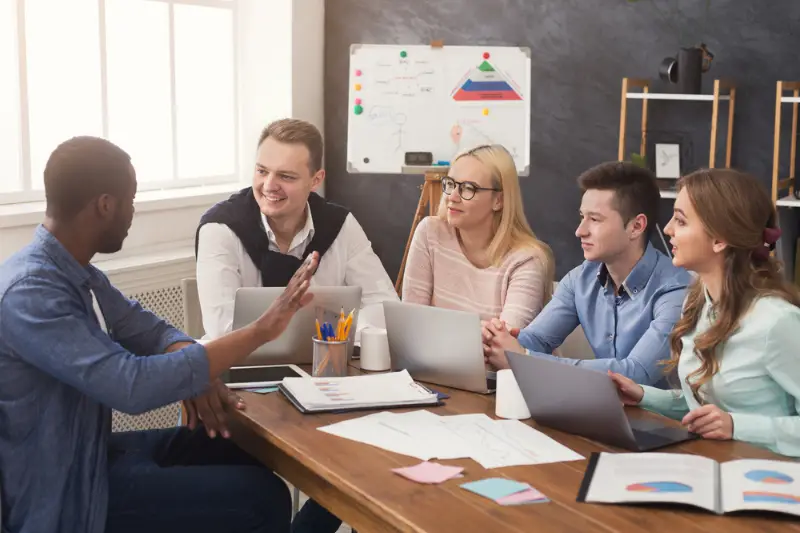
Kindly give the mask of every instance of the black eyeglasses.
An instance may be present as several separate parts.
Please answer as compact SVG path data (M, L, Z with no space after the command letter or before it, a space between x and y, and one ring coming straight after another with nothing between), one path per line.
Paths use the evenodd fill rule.
M449 176L442 179L442 189L443 193L449 196L451 194L457 189L461 198L465 200L472 200L477 192L485 190L499 192L502 190L498 188L492 188L480 187L476 184L472 182L458 182Z

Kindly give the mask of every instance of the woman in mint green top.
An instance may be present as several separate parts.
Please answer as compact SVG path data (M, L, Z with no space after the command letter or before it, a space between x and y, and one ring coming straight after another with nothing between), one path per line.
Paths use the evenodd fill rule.
M800 326L800 294L793 284L786 282L770 252L779 236L774 208L765 190L754 177L732 170L714 169L698 171L680 179L672 219L665 229L673 248L673 263L696 273L698 277L688 292L681 319L676 323L670 339L672 356L666 367L667 372L676 369L681 389L664 390L638 385L626 377L611 373L624 403L641 407L680 420L691 431L705 438L742 440L787 456L800 457L800 351L796 341Z

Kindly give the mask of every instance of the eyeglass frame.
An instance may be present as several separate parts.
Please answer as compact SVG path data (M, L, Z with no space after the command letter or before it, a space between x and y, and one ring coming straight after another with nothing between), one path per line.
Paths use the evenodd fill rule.
M460 182L449 176L445 176L441 181L443 194L448 196L457 190L459 195L463 200L468 201L474 199L476 193L480 191L487 191L502 192L502 189L495 187L488 188L479 186L475 183L470 181ZM464 197L463 188L466 185L470 185L474 190L473 194L468 198ZM446 182L450 180L453 184L453 190L449 194L446 190Z

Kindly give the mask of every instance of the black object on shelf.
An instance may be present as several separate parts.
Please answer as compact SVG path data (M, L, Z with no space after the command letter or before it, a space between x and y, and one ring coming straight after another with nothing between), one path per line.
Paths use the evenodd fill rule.
M676 92L684 94L700 94L702 90L702 74L708 71L714 56L707 48L704 43L697 46L679 49L678 58L668 57L663 59L659 67L659 78L675 86Z

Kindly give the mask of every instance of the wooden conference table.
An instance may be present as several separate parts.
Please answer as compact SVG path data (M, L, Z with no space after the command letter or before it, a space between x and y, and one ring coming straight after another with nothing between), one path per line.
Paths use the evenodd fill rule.
M389 469L417 464L419 460L317 431L318 427L365 415L369 412L303 415L279 393L266 394L243 393L247 410L234 415L232 431L234 440L258 459L361 533L416 532L566 532L680 531L684 533L707 531L731 533L746 532L800 532L800 522L775 515L749 515L721 516L685 508L576 503L576 498L591 451L621 451L586 439L526 422L588 459L579 461L486 470L470 459L441 461L465 467L464 478L450 480L440 485L420 485L394 474ZM503 477L529 483L550 498L550 503L505 507L460 488L459 484L487 477ZM739 442L714 442L701 440L669 447L663 451L698 454L722 461L742 458L781 458L767 451ZM494 397L434 386L452 396L442 406L428 409L440 415L484 413L494 418ZM657 416L634 407L630 416L651 417ZM351 373L359 373L358 368L351 368Z

